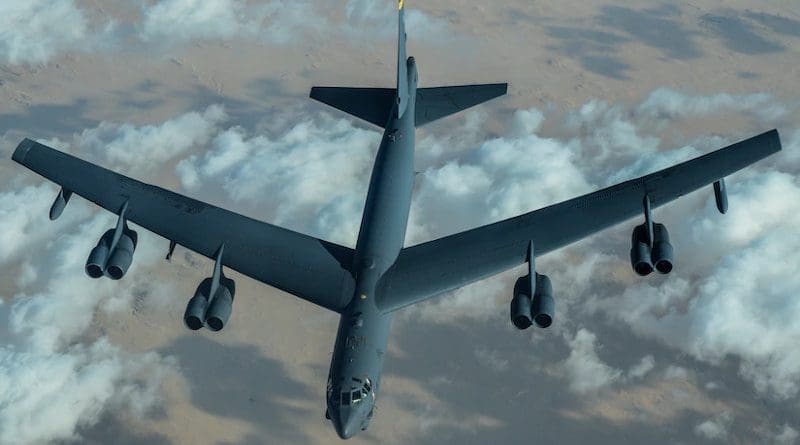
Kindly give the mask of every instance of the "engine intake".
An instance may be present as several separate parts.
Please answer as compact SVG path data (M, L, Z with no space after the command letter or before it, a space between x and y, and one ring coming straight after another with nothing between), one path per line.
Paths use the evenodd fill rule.
M212 282L212 278L205 278L200 284L196 290L194 295L188 302L184 316L184 321L187 327L191 330L198 330L204 326L205 314L208 306L209 296Z
M653 270L653 266L651 258L651 250L648 237L646 223L635 227L632 233L632 245L630 255L632 268L639 276L648 276Z
M532 300L531 313L533 319L536 325L541 328L547 328L552 324L555 310L555 305L552 285L548 276L536 273L536 291Z
M102 277L105 272L106 265L108 261L110 248L113 238L114 230L112 229L106 232L100 239L95 247L91 251L86 263L85 270L88 276L95 279Z
M656 270L660 273L667 274L671 272L673 268L673 248L670 242L669 235L666 227L662 224L655 223L653 226L654 238L654 243L651 258Z
M526 329L532 325L531 312L531 299L528 276L518 278L514 286L513 297L510 307L510 313L512 324L518 329L522 330Z
M235 291L235 285L234 281L223 277L207 312L205 320L207 327L213 331L219 331L223 329L229 318L232 311L232 307Z
M126 228L121 236L108 261L106 268L106 272L112 280L119 280L124 276L131 264L138 240L138 234L134 231Z

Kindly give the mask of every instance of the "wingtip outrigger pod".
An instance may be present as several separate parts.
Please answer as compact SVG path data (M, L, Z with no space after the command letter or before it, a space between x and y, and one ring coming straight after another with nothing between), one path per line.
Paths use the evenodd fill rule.
M726 187L724 177L713 183L714 192L715 196L716 206L718 210L721 214L725 214L728 209L728 200Z
M70 199L72 195L72 191L66 189L62 187L60 190L51 207L49 215L50 220L55 220L60 217L63 211Z

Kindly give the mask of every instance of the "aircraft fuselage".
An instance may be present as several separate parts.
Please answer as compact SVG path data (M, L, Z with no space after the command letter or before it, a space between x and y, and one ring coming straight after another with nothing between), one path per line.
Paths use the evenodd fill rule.
M404 112L398 117L398 105L396 105L386 126L373 168L354 257L355 291L350 303L341 315L329 375L327 397L328 413L340 437L349 438L367 427L373 413L375 399L379 386L392 315L381 312L376 304L376 295L380 278L394 263L404 243L414 182L415 110L417 74L414 58L409 58L407 62L408 100Z

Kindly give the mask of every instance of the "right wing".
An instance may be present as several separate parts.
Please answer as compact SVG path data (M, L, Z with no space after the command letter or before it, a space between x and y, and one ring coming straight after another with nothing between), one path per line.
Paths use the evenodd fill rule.
M19 145L11 158L48 179L114 213L118 213L126 200L129 204L125 215L127 220L207 257L213 259L220 246L224 244L223 265L250 277L333 311L341 312L354 293L354 280L349 271L354 253L351 249L249 218L113 172L26 138Z
M654 173L512 218L403 249L395 263L384 276L378 298L379 307L385 311L393 311L526 263L529 243L533 242L535 255L539 256L564 246L643 213L643 198L649 194L652 209L663 205L685 194L708 185L780 150L781 146L778 132L774 130Z

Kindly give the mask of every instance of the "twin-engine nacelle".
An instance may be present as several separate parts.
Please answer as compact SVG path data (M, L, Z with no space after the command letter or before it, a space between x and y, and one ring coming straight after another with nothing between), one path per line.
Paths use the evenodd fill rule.
M131 264L138 240L138 236L135 231L126 227L123 228L118 240L114 243L115 229L108 230L100 239L97 245L91 251L86 263L85 270L88 276L95 279L103 276L107 276L114 280L119 280L124 276Z
M638 275L643 276L649 275L654 269L663 274L667 274L673 270L673 248L670 242L668 231L663 224L655 223L652 224L652 232L653 242L651 247L648 232L647 223L634 227L632 235L632 245L630 255L632 268Z
M555 305L552 286L550 279L545 275L535 273L535 288L533 294L531 291L531 280L529 275L518 278L515 284L510 308L511 314L511 320L514 326L521 330L526 329L535 323L539 328L546 328L551 325L554 317Z
M214 332L223 329L229 318L232 311L232 305L235 293L235 281L222 276L218 285L214 287L214 278L207 278L202 281L187 305L184 317L185 325L192 330L197 330L205 326ZM214 296L210 295L213 290Z

